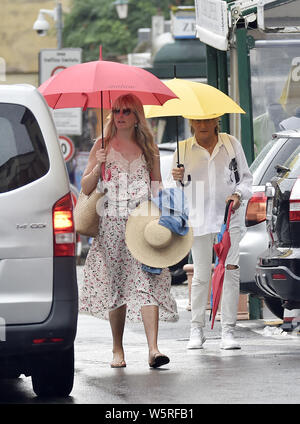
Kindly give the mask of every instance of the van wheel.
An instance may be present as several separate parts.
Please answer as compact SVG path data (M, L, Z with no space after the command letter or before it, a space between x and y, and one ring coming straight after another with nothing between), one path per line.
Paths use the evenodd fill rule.
M34 365L34 368L31 376L33 389L37 396L56 396L65 397L69 395L73 387L74 373L74 344L72 347L60 352L51 352L51 354L39 358Z

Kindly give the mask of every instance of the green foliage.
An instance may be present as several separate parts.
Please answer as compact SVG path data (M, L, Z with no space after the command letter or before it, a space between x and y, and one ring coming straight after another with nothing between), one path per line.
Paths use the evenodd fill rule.
M64 47L81 47L83 50L83 61L97 60L99 57L99 46L102 45L103 59L109 59L132 52L137 44L137 32L139 28L147 28L151 27L151 20L153 15L162 14L166 19L170 19L170 6L175 5L194 5L194 0L129 0L128 17L124 20L119 20L112 0L73 0L70 13L64 16L63 43Z

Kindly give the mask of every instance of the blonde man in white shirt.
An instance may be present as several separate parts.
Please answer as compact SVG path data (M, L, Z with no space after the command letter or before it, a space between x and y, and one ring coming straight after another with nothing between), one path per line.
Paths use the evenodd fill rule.
M206 339L203 330L205 326L205 316L211 272L213 245L223 222L226 203L232 199L234 213L231 217L230 226L231 247L228 253L225 265L226 266L221 305L221 316L222 336L220 348L225 349L239 349L240 345L234 337L234 329L236 324L239 295L239 257L240 223L239 209L241 200L250 198L252 193L252 177L241 145L235 137L218 132L218 118L211 119L190 120L193 137L184 141L184 155L183 168L176 167L176 151L174 155L172 174L174 181L184 181L187 175L191 175L191 181L184 189L188 201L190 212L190 220L194 233L194 240L192 248L192 254L194 266L194 273L192 283L191 302L192 314L190 339L187 346L188 349L201 349ZM229 151L228 142L233 150L237 165L238 178L230 165L232 158Z

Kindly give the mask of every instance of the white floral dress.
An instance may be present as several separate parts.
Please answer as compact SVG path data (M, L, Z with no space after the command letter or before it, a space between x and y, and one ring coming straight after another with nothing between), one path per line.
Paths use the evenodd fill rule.
M80 292L80 313L87 313L100 318L108 319L108 312L127 304L127 318L131 321L141 321L141 305L159 305L159 319L165 321L178 321L178 314L175 300L170 292L171 284L171 277L168 269L163 269L160 275L152 274L143 270L140 262L133 258L125 243L125 229L128 215L138 202L148 198L150 191L150 178L143 154L130 163L117 151L111 148L107 154L106 169L111 171L111 180L102 184L107 190L107 194L101 200L99 227L99 233L94 239L86 260L84 271L84 282Z

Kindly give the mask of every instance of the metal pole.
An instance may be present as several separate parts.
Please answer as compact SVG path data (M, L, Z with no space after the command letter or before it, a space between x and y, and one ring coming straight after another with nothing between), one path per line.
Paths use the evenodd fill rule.
M229 93L232 98L239 104L240 103L239 96L238 75L237 52L235 47L231 47L230 50L230 88ZM230 126L231 134L241 141L241 136L240 115L238 114L231 114L230 121Z
M206 45L207 66L207 83L217 88L218 86L218 74L217 55L217 50L214 48L208 45Z
M239 88L240 104L246 113L241 115L241 135L243 148L249 165L253 162L254 158L253 124L252 121L252 104L251 81L250 68L249 51L247 43L247 28L238 28L236 31L236 39L238 59L238 76Z
M252 111L252 103L251 80L249 50L247 42L247 28L238 28L236 31L237 59L238 65L238 72L239 94L241 107L245 110L246 114L241 114L241 135L243 148L249 165L254 161L254 151ZM248 298L249 312L249 319L258 319L262 318L262 304L261 299L250 293Z
M228 95L228 79L227 58L227 52L218 50L217 53L218 76L219 85L218 88L223 92ZM221 117L221 128L223 132L229 133L230 131L229 115L227 114L226 114Z
M63 27L62 12L62 5L61 3L57 1L56 4L57 4L56 9L56 22L57 40L57 47L58 49L62 49L63 45L62 44L62 31Z

